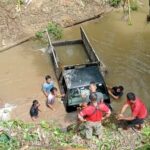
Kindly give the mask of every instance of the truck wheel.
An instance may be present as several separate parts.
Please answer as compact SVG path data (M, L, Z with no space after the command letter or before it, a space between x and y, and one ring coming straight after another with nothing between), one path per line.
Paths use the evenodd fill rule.
M73 107L72 106L68 106L67 104L66 109L66 110L68 113L73 111Z

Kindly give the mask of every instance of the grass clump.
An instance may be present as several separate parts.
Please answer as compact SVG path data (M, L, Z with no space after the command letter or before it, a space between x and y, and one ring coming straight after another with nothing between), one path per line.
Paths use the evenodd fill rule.
M132 11L137 11L138 9L138 5L137 0L132 0L130 4L130 7Z
M46 38L45 35L46 30L47 30L49 34L53 40L57 40L61 38L63 34L63 30L62 29L58 24L51 22L49 22L46 28L46 29L45 29L41 31L36 32L36 34L35 34L38 39L41 39Z
M121 0L109 0L109 4L114 7L118 7L121 2Z

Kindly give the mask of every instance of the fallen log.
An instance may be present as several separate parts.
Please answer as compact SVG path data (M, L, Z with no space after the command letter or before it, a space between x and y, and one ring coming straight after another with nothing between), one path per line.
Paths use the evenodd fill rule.
M95 16L81 21L73 23L73 24L65 26L64 28L72 27L76 25L77 25L90 21L94 20L101 17L104 13L105 12L101 12L101 13Z

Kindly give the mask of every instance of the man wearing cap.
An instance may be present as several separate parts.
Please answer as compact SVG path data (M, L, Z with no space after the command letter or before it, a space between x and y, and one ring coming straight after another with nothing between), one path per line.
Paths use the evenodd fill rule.
M97 94L95 93L91 93L89 97L91 102L89 106L85 107L83 110L82 109L78 115L78 119L83 122L87 122L85 124L84 135L87 139L91 139L93 134L97 136L99 138L101 137L102 133L101 121L106 118L110 116L111 112L109 108L102 102L98 103L97 100Z

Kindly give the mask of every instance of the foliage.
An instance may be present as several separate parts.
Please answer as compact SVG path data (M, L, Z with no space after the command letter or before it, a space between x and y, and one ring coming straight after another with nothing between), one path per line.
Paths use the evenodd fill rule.
M57 24L50 22L49 21L47 28L47 29L49 33L50 34L51 34L54 39L60 39L62 36L62 31L61 27Z
M130 3L130 7L132 11L137 11L138 9L138 5L137 0L132 0Z
M103 134L101 140L99 140L95 137L93 135L93 138L87 142L82 138L79 135L76 125L72 125L70 129L71 130L76 130L74 131L69 131L67 132L63 130L56 124L52 122L50 123L45 121L41 121L39 124L25 123L24 122L19 120L15 120L4 122L0 122L0 128L4 130L3 131L0 135L0 149L7 150L17 150L22 148L26 146L30 146L30 149L45 149L45 150L50 148L52 150L62 149L66 149L66 147L74 147L78 148L81 147L85 147L94 150L98 150L104 149L102 150L117 149L125 150L130 149L137 148L137 150L147 150L149 149L150 137L150 129L149 125L148 125L142 129L141 133L137 133L133 130L132 129L129 131L125 131L119 128L117 128L115 118L112 117L110 120L106 120L104 123Z
M24 0L19 0L17 1L21 4L19 5L22 5L24 4Z
M49 22L48 24L46 30L40 31L36 32L36 34L35 34L37 38L41 39L44 38L45 34L45 31L47 30L50 35L52 39L57 40L55 39L60 39L62 37L63 33L62 31L63 31L61 27L57 24L55 23Z
M38 39L44 38L43 37L44 32L38 31L39 32L35 32L37 33L35 34Z
M114 7L118 7L121 2L121 0L109 0L109 4Z
M15 121L0 122L0 128L3 128L4 132L3 131L0 135L0 149L6 150L10 149L9 150L19 149L27 145L30 145L31 149L38 145L38 147L43 147L41 148L49 149L46 147L50 147L52 150L54 149L58 149L59 147L74 146L79 146L75 143L72 143L71 139L72 139L73 134L71 133L67 133L67 134L57 127L57 125L53 123L49 123L45 121L43 121L39 124L37 125L30 123L24 123L23 121L17 120L13 120Z

